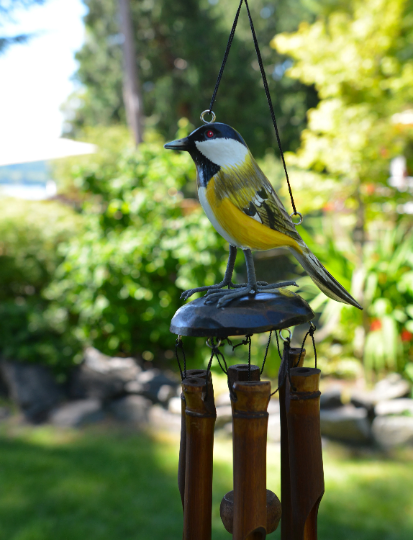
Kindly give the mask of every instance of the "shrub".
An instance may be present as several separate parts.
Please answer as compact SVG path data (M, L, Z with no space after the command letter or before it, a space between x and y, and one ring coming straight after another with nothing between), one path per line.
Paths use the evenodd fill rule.
M52 366L59 372L69 365L81 347L70 331L70 314L63 308L53 304L42 294L53 278L55 270L62 261L62 257L57 250L59 246L80 230L81 220L70 207L56 202L32 202L2 198L0 203L0 354L4 357L31 362L41 362Z
M195 169L188 155L164 150L161 141L153 137L151 141L141 144L138 150L126 149L108 169L100 164L87 166L77 173L76 183L88 195L83 206L86 230L62 248L64 259L47 291L47 296L77 318L76 336L80 339L110 354L140 355L150 360L161 351L167 350L167 358L172 356L170 350L175 338L168 332L171 318L182 302L179 297L183 289L203 284L211 284L222 278L227 255L224 249L225 243L215 232L196 201L190 197L195 188Z

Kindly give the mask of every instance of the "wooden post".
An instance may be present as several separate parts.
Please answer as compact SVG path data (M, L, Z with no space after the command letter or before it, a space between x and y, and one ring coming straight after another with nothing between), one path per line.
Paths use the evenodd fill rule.
M284 383L279 389L280 415L281 447L281 501L282 507L281 530L281 540L292 540L292 533L293 525L291 492L290 475L289 438L287 423L286 398L289 393L289 380L286 376ZM300 359L301 348L292 348L284 346L283 357L283 361L291 368L299 362L298 366L302 366L306 352L304 348Z
M292 507L292 534L288 540L317 540L317 517L319 505L324 492L324 481L320 425L320 394L319 389L320 369L297 367L290 370L291 385L290 390L286 398L286 404L289 446L291 499Z
M208 381L207 388L205 379L192 377L185 379L182 384L186 405L185 411L186 427L186 454L184 508L184 523L183 540L211 540L212 481L213 465L213 454L214 426L216 418L212 382Z

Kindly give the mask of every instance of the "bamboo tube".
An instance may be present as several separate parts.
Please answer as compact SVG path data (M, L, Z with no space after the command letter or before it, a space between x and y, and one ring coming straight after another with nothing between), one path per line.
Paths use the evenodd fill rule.
M282 506L281 529L281 540L292 540L292 533L293 525L290 474L289 443L289 437L287 424L286 401L286 397L289 393L289 381L287 376L284 383L279 389L280 414L281 450L281 502ZM292 348L284 346L283 357L283 361L291 368L299 362L298 366L302 366L306 352L304 348L300 358L301 348Z
M299 367L290 370L291 387L286 400L287 419L289 443L291 495L293 529L289 540L317 540L317 515L320 502L324 492L324 481L320 427L320 395L319 388L320 370L315 368L307 368Z
M229 385L232 388L235 382L248 381L249 375L251 381L260 381L260 368L254 364L249 367L243 363L229 367L228 372ZM276 530L281 516L281 504L278 498L274 493L267 489L266 492L266 529L268 534ZM234 516L234 491L232 490L223 497L220 507L220 515L225 528L229 533L233 534Z
M231 396L233 413L233 474L234 496L233 540L264 540L266 536L267 519L266 496L266 455L268 416L267 408L270 397L271 382L265 381L247 381L243 382L235 382L233 389L235 395Z
M228 367L228 384L230 389L232 389L235 382L248 381L248 380L255 381L260 381L260 370L259 366L255 365L238 364Z
M186 453L183 540L211 540L212 481L213 461L214 426L216 418L212 382L208 381L207 393L205 379L199 378L190 378L183 381L183 391L186 403L185 413L186 423Z
M182 391L181 396L181 424L180 447L179 453L178 474L178 487L180 492L182 505L184 507L185 478L185 471L186 449L186 423L185 412L186 404L184 394ZM207 370L197 369L191 369L186 371L186 380L192 377L196 377L206 379Z

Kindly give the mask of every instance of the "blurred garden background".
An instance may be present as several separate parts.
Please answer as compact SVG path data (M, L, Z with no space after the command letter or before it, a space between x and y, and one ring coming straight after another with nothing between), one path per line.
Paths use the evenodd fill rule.
M237 6L237 0L0 0L0 331L0 539L15 540L146 538L179 537L182 517L176 481L179 378L169 320L180 306L183 289L219 282L227 264L228 246L215 232L196 200L195 167L188 155L163 150L163 144L200 126L199 114L208 107ZM254 254L258 278L272 281L298 278L299 291L316 313L318 361L323 373L324 417L326 494L320 508L320 538L406 540L413 535L413 113L413 4L412 0L250 0L251 8L263 57L297 208L305 216L299 232L315 254L364 307L362 312L326 298L283 249ZM214 109L218 120L230 124L241 133L290 213L290 203L244 6ZM230 439L222 419L217 435L214 538L226 537L217 517L220 498L231 488ZM210 357L203 339L185 339L188 367L205 367ZM269 487L279 493L277 435L273 430L269 455ZM280 361L275 344L269 350L266 376L275 381ZM266 335L253 339L253 355L260 364L266 345ZM246 351L224 349L228 362L246 361ZM216 393L225 393L225 379L215 367ZM238 281L245 279L242 253L235 268ZM292 342L299 345L306 329L297 327ZM55 120L48 122L48 107L56 109ZM315 362L309 342L307 362Z

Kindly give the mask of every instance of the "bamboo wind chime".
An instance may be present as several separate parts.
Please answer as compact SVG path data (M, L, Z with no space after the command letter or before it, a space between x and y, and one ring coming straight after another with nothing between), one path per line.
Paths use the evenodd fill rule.
M216 413L210 367L214 356L227 374L233 421L233 490L224 495L220 507L220 513L223 524L234 540L263 540L277 528L281 518L281 540L317 540L317 508L324 491L319 411L319 369L302 367L306 352L304 348L291 348L289 337L285 339L278 385L280 404L281 442L281 504L276 494L266 487L268 407L272 392L271 383L261 379L263 368L250 363L226 367L226 361L220 348L226 332L225 324L233 320L234 312L243 317L245 325L258 317L251 317L251 309L256 314L260 309L263 322L270 323L273 328L287 325L294 317L299 323L312 318L313 314L307 303L294 294L295 309L291 311L291 297L281 290L276 300L272 295L236 302L222 313L219 321L214 317L216 309L202 303L201 298L179 309L172 321L171 330L178 334L177 351L184 353L182 335L213 335L207 342L212 349L210 364L207 369L186 370L185 354L182 375L182 414L178 477L178 483L183 509L183 540L212 540L212 487L214 428ZM239 327L239 334L259 333L269 329L261 326L248 327ZM269 308L277 300L278 311ZM314 327L310 326L310 333L313 338ZM249 338L242 343L251 344ZM198 305L199 314L194 314Z
M193 289L184 293L185 300L194 293L211 289L204 298L199 298L181 307L172 318L171 332L177 335L176 354L182 378L182 413L178 476L178 484L183 510L183 540L212 540L212 491L214 428L216 417L213 385L210 368L214 358L227 376L232 413L233 465L233 489L223 496L219 511L223 524L234 540L263 540L281 524L281 540L316 540L318 507L324 492L324 483L320 428L320 396L319 387L320 371L317 366L314 336L315 326L311 323L301 348L291 348L291 331L288 338L282 338L281 331L312 320L315 316L309 305L298 295L284 288L291 283L267 285L257 282L250 249L271 249L267 246L244 250L247 266L248 284L234 285L231 280L237 247L250 246L240 241L230 245L230 255L223 283L213 286ZM212 110L237 26L242 4L246 6L254 44L294 212L288 220L284 208L277 210L277 200L269 184L253 193L253 203L241 210L248 215L250 229L255 231L257 221L263 223L261 212L265 202L268 212L272 203L293 237L297 238L294 227L302 222L302 216L297 212L291 189L265 72L247 0L240 1L209 108L200 117L208 126L194 131L189 137L165 144L165 148L190 151L198 169L206 156L197 153L197 145L205 145L208 138L215 141L212 148L225 143L229 149L240 142L240 136L229 126L222 124L217 128ZM266 485L268 407L271 397L279 390L281 438L281 501ZM211 349L211 357L207 369L187 370L182 336L207 338L207 344ZM272 390L270 381L261 380L273 331L285 341L277 388ZM234 336L247 336L242 343L249 346L248 363L227 367L222 348L223 342ZM268 343L262 367L251 363L251 335L270 332ZM312 338L315 356L315 368L303 367L305 353L304 344L308 334ZM208 167L220 167L222 152L217 162L210 161ZM204 120L205 114L212 114L210 124ZM300 218L299 223L291 223L294 216ZM178 354L183 355L183 370ZM201 170L201 177L208 173ZM205 151L208 159L213 157ZM217 303L209 302L213 297Z

